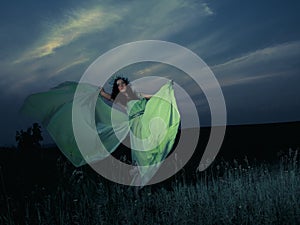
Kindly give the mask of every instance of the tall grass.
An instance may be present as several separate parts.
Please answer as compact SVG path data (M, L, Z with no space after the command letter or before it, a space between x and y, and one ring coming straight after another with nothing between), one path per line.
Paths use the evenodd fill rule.
M55 192L44 194L42 188L38 187L25 199L21 213L22 217L16 218L17 212L11 208L16 205L12 200L7 202L7 196L2 196L1 202L7 205L7 207L1 207L0 224L90 224L193 224L300 224L300 176L298 151L291 151L286 155L282 156L279 163L275 165L263 164L250 164L246 159L242 162L223 162L213 165L208 171L197 174L196 182L186 182L183 178L179 181L174 179L169 189L154 186L147 186L142 189L137 199L134 193L134 188L113 183L105 180L89 170L81 169L74 170L66 161L59 162L58 166L62 174L60 183Z

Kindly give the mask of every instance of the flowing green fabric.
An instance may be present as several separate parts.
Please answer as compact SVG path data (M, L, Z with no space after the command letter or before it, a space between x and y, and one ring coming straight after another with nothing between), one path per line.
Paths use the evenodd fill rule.
M99 135L99 136L105 148L97 146L96 137L87 137L89 141L89 149L94 149L83 157L79 149L74 136L72 121L72 106L74 99L74 94L78 85L76 82L66 82L46 92L34 94L27 97L20 110L21 113L28 115L41 122L64 155L71 161L74 166L78 167L90 162L100 160L106 157L117 148L119 144L126 136L128 132L125 121L127 120L127 114L114 110L115 117L118 120L114 122L120 126L116 128L112 126L111 117L112 108L99 97L96 101L95 114L96 130L93 135ZM95 96L95 92L99 93L99 89L94 86L86 84L80 84L85 92L84 98L82 98L82 107L88 108L93 99L89 99L89 96ZM88 121L84 120L83 129L92 129ZM118 131L118 136L115 135L114 131ZM84 117L85 113L82 113L82 117ZM85 135L84 131L81 135Z
M137 100L132 100L127 103L127 115L120 111L115 110L100 97L96 99L91 98L100 91L97 87L87 84L79 84L75 82L66 82L46 92L34 94L28 97L25 101L21 109L22 112L40 121L47 130L63 154L77 167L85 164L103 159L113 152L124 139L130 130L130 138L132 153L132 159L138 167L138 171L133 178L133 183L140 185L146 184L153 176L161 163L172 149L180 121L180 115L178 111L173 89L171 81L161 87L159 91L152 96L148 101L144 98ZM82 108L88 110L80 112L83 119L83 128L92 131L92 136L86 137L90 150L83 157L78 148L74 135L72 123L72 107L74 100L74 94L78 85L81 85L85 93L84 95L78 97ZM91 122L88 116L90 104L96 100L95 115L96 131L92 130ZM96 139L99 137L103 145L98 146ZM112 119L112 111L113 113L113 122ZM82 135L86 135L84 131Z
M131 131L130 135L132 154L132 159L139 167L139 173L134 178L132 183L143 186L153 177L162 162L170 152L173 146L177 134L180 121L180 115L178 111L171 80L168 83L163 86L156 94L152 96L150 100L143 99L130 101L127 105L127 109L129 117L129 122Z

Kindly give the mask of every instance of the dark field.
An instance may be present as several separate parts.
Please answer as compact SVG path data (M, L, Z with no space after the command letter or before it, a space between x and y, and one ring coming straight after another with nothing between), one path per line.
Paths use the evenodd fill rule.
M209 135L209 128L201 128L199 144L193 156L184 168L170 179L158 184L144 187L137 196L133 187L116 184L105 179L97 174L88 166L77 168L73 167L56 147L39 150L20 151L16 149L4 148L0 151L0 224L300 224L300 170L299 166L300 122L254 125L228 126L224 142L216 159L210 167L204 172L195 172L200 160ZM130 159L130 151L121 146L113 155L117 158L126 156Z

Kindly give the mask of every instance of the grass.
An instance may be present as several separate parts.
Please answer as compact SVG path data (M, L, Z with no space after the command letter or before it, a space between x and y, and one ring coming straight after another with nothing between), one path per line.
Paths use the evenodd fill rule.
M300 179L299 156L297 150L282 156L278 164L256 163L250 164L246 159L242 162L220 162L210 167L207 171L197 174L197 178L192 182L186 181L179 173L172 180L169 186L163 185L145 186L137 199L134 193L134 188L113 183L102 178L86 167L74 169L67 161L59 160L57 166L61 174L59 184L54 191L47 192L41 187L37 186L23 201L10 197L6 192L2 174L2 186L0 224L78 224L82 225L103 224L216 224L300 224Z

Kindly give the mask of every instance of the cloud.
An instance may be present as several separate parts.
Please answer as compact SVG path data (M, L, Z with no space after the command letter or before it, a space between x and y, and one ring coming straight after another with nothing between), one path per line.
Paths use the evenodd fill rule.
M213 15L212 9L205 3L198 4L180 0L166 0L158 1L153 2L139 1L133 1L128 4L121 2L110 2L110 6L106 3L97 3L93 2L88 8L79 8L71 10L67 10L61 18L54 19L52 18L42 22L44 31L42 35L36 39L32 46L13 62L18 63L44 57L53 54L58 49L68 45L84 36L91 35L102 31L111 30L116 31L126 29L127 33L123 33L121 37L117 36L111 37L110 41L115 42L119 42L119 38L135 40L147 39L151 38L158 39L168 37L177 32L185 28L187 24L196 18ZM122 24L118 24L121 20Z
M138 39L148 39L152 37L156 39L165 39L172 38L172 35L175 35L186 29L189 25L196 23L202 23L201 18L213 15L213 12L206 3L203 3L200 1L196 3L194 2L179 0L167 1L169 0L165 0L161 1L155 1L154 5L152 1L149 6L144 6L141 8L147 9L142 11L143 15L141 15L140 19L136 22L135 26L139 27L141 32L138 37Z
M129 2L117 1L104 2L96 1L87 2L84 7L78 6L74 7L70 6L66 11L62 11L63 15L45 19L38 23L41 29L38 36L32 37L32 44L24 48L20 48L16 51L9 53L13 55L0 63L3 71L11 77L0 85L15 87L16 82L19 89L34 87L34 83L38 82L42 85L46 84L45 79L52 79L52 82L60 82L64 79L76 79L82 74L87 65L97 58L100 54L112 48L124 43L134 41L148 39L158 39L165 40L172 39L177 33L184 33L188 26L199 22L199 18L204 18L212 15L212 11L206 3L200 2L192 2L180 0L156 0L151 2L134 0Z
M230 60L220 64L210 67L219 79L222 86L236 85L238 84L257 81L256 80L268 78L276 76L288 76L289 74L297 69L296 65L300 63L300 41L294 42L289 42L276 45L253 51L236 58Z
M206 58L211 58L211 60L218 60L223 53L229 52L234 48L235 48L236 43L232 42L231 38L230 40L225 37L231 37L227 34L228 27L223 26L225 27L218 27L218 29L215 29L209 32L205 32L201 33L198 35L198 39L188 44L187 47L196 53L200 56Z
M52 74L56 75L62 73L62 72L71 68L76 65L78 65L86 62L90 59L87 57L81 57L77 59L76 59L71 62L69 62L63 65L59 68Z
M22 56L15 61L15 63L19 63L32 60L50 55L54 53L56 49L66 46L83 36L97 31L98 32L105 29L121 19L121 16L114 11L106 12L106 10L99 6L94 8L94 6L88 9L82 9L74 10L66 12L66 15L58 21L57 20L45 21L44 20L44 24L48 24L44 33L40 38L38 38L31 48L29 48L33 50L25 51Z
M203 12L204 11L206 15L213 15L214 13L210 7L209 7L207 3L202 3L203 8Z

